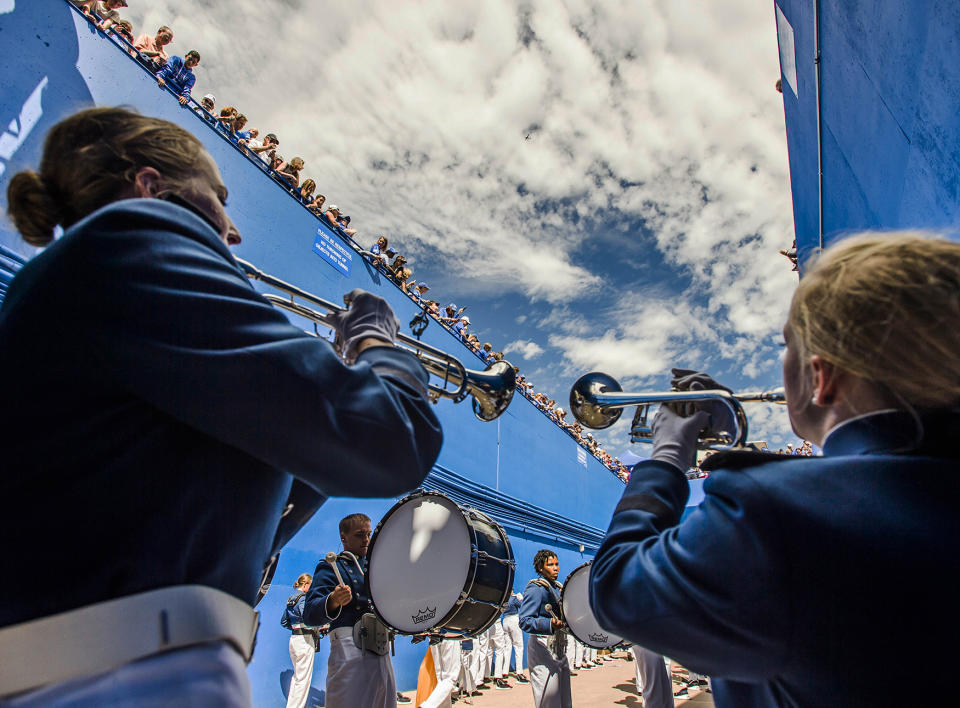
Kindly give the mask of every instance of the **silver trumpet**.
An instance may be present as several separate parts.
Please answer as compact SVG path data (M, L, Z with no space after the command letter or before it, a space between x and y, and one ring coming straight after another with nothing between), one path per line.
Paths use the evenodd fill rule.
M741 402L756 401L782 404L786 402L783 388L760 392L733 393L723 390L672 391L645 393L624 392L616 380L604 373L592 372L583 376L574 383L570 395L570 412L584 426L595 429L603 429L611 426L621 417L623 407L638 406L631 428L631 442L652 442L652 430L648 422L650 407L655 404L718 401L729 407L734 423L732 431L707 429L702 431L698 439L698 448L718 450L740 448L746 445L749 429L748 421Z
M400 332L397 337L398 345L414 353L429 373L442 380L442 385L429 384L430 399L435 402L442 397L458 403L471 395L474 413L481 421L492 421L501 415L508 407L515 391L516 375L512 365L505 360L492 363L483 371L469 370L454 356ZM259 281L275 289L287 293L287 298L271 293L260 294L273 305L331 329L333 324L332 315L345 309L344 308L262 271L247 261L237 258L238 263L250 279ZM300 302L296 298L327 311L321 312Z

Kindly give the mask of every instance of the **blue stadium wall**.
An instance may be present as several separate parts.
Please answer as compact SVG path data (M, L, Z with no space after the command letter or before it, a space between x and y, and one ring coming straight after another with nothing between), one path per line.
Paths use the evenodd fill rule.
M347 276L313 252L319 221L189 109L184 109L138 65L61 0L5 0L0 7L0 128L0 207L6 212L6 185L12 173L38 164L44 134L59 119L90 105L131 105L142 113L172 120L196 134L219 164L232 198L229 211L245 239L234 252L266 271L334 301L343 293L358 286L381 294L392 304L402 322L410 321L416 310L411 301L341 242L353 259ZM455 406L444 400L437 407L445 432L445 446L424 487L442 490L459 501L486 510L507 528L517 562L515 587L519 590L532 575L532 556L541 546L557 549L563 575L593 555L622 490L622 483L591 456L580 463L576 443L519 394L508 411L496 422L482 423L475 419L468 403ZM364 512L377 522L396 500L331 499L283 550L272 588L261 603L262 621L254 660L248 667L257 706L283 706L291 669L287 643L290 634L279 626L282 607L298 574L311 571L326 551L339 549L337 521L348 513ZM21 263L37 252L20 240L5 217L0 219L0 296ZM394 659L399 689L413 689L426 646L399 637ZM460 355L471 368L481 368L479 361L450 334L433 322L424 336L425 341ZM321 703L326 674L328 642L323 642L315 663L312 704ZM18 375L5 370L0 376Z
M960 4L953 0L874 0L870 2L842 0L775 0L774 10L777 20L796 237L801 262L820 245L820 211L818 154L822 154L822 204L824 245L862 229L922 228L948 232L954 239L960 219ZM818 117L816 61L819 26L820 89ZM789 69L796 65L795 83Z

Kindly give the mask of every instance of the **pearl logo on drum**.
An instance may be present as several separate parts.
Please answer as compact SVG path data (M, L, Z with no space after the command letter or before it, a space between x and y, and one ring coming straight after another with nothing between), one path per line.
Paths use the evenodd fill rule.
M436 617L436 607L432 609L428 608L419 610L417 615L411 615L411 618L415 624L419 624Z

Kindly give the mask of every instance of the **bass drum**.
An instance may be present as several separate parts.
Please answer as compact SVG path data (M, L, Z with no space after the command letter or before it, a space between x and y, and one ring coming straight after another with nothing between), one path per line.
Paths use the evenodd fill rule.
M589 605L588 587L591 561L579 566L568 575L562 589L561 600L564 621L572 635L583 644L596 649L611 649L622 642L622 638L603 629L597 621Z
M371 539L366 580L374 611L382 622L399 634L424 634L443 637L473 636L487 629L499 617L512 589L515 563L508 537L500 525L478 510L462 507L440 492L419 491L399 501L378 524Z

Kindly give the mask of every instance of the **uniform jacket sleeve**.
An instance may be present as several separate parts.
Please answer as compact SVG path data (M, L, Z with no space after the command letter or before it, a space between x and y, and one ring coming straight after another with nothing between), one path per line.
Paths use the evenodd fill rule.
M547 590L535 584L528 584L524 592L524 596L520 606L519 617L519 623L522 630L529 633L543 635L552 634L551 617L542 610L543 606L549 602Z
M157 200L127 200L97 213L71 266L86 272L78 306L101 312L101 317L84 320L84 340L92 342L91 374L101 376L186 424L290 474L325 496L389 497L418 486L436 460L442 441L441 429L424 391L428 376L411 353L392 347L374 347L363 352L354 366L345 365L326 341L304 334L256 292L212 229L188 210Z
M326 601L330 594L338 584L336 577L330 564L323 560L316 567L312 583L305 597L304 611L303 615L306 622L311 625L317 626L325 624L337 618L343 608L339 608L333 616L328 615Z
M779 529L774 511L747 473L716 473L704 484L705 500L680 524L689 489L683 474L671 465L650 460L636 465L591 568L590 603L601 626L642 646L675 659L705 674L749 681L772 675L784 662L788 650L784 638L790 636L788 599L781 565L790 561L777 552ZM744 505L751 505L751 514L744 516Z

